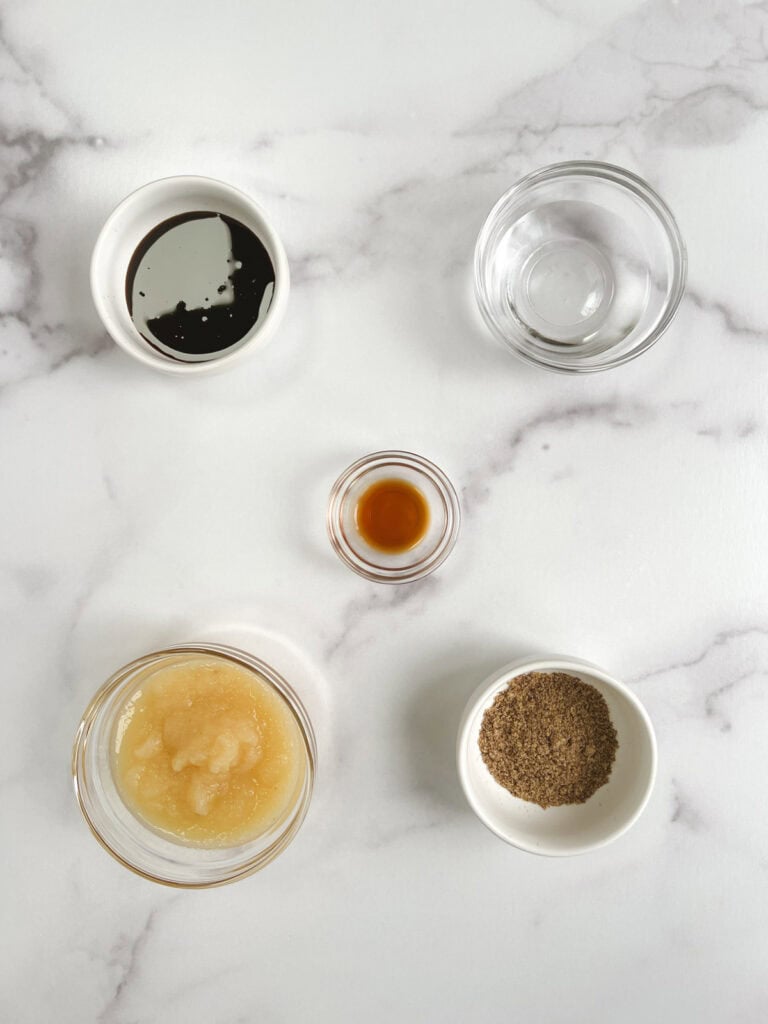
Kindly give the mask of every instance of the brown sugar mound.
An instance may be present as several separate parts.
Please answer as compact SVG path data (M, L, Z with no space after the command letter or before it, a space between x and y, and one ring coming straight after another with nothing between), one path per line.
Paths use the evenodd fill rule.
M479 747L484 763L496 781L516 797L547 807L583 803L608 781L618 746L617 734L611 720L607 703L597 689L574 676L560 672L532 672L515 677L495 698L483 717L479 738Z

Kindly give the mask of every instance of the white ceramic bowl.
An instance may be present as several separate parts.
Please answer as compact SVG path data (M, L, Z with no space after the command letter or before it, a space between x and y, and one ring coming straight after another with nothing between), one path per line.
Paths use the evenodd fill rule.
M289 270L284 248L262 209L249 197L235 188L217 180L198 176L178 176L156 180L134 191L119 204L106 221L96 242L91 261L91 289L97 311L108 333L126 352L147 366L170 374L191 375L218 371L231 366L258 348L273 335L285 312L289 289ZM152 348L142 337L131 320L125 296L126 274L130 260L138 245L149 232L168 218L196 210L208 210L232 217L251 229L261 240L267 250L275 270L274 294L268 311L235 348L209 360L190 362L177 361Z
M556 656L536 659L523 659L510 663L486 680L471 697L464 711L458 734L457 757L460 781L470 806L483 823L501 839L525 851L550 856L563 856L587 852L607 844L620 836L636 821L649 799L656 775L657 753L654 731L647 713L637 697L624 685L594 665L578 659ZM543 809L537 805L514 797L493 778L483 762L478 745L479 734L484 713L496 696L515 676L534 671L568 673L595 687L605 699L618 737L618 749L609 781L583 804Z

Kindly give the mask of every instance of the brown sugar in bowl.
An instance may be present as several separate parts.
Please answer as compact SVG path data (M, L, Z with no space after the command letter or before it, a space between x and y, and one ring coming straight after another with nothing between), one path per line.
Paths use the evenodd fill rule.
M637 697L622 683L590 663L569 657L554 656L534 659L526 658L507 664L483 683L468 700L459 728L457 746L457 764L461 785L472 810L492 832L510 844L528 852L552 856L566 856L596 849L616 839L635 823L650 798L657 770L657 751L654 731L647 713ZM565 673L591 686L604 698L617 739L615 755L607 780L582 802L544 807L513 795L493 777L484 760L479 743L484 715L512 680L530 673Z

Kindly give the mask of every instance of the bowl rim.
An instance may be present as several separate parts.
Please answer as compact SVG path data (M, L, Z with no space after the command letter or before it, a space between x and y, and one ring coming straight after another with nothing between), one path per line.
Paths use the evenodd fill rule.
M593 663L586 660L564 655L526 656L511 661L489 675L471 695L463 710L458 730L456 750L457 768L461 787L471 809L486 828L506 843L522 851L546 857L565 857L587 853L601 848L616 840L634 825L647 805L654 787L658 768L658 746L652 722L644 705L629 687ZM564 849L554 849L533 845L517 838L512 838L484 813L475 797L475 792L469 778L468 768L470 736L470 728L479 708L486 703L489 697L516 676L533 671L562 671L577 675L581 672L592 675L627 699L641 722L650 744L651 762L645 789L634 810L623 823L597 842L576 844Z
M85 821L96 840L116 861L133 873L149 881L176 889L208 889L223 886L249 876L264 868L288 846L301 828L310 807L315 783L317 756L316 741L311 721L301 700L283 676L262 659L232 645L202 642L190 642L171 645L152 651L133 659L114 671L95 692L82 713L73 742L70 766L75 798ZM156 657L183 654L211 654L230 660L262 676L267 684L281 695L288 705L297 722L307 760L307 772L305 782L294 811L285 828L268 847L218 878L197 882L172 879L142 868L119 853L102 833L90 812L90 803L85 794L85 761L89 736L97 716L106 699L124 684L129 672ZM137 818L139 827L144 827Z
M342 562L359 575L373 582L388 584L410 583L425 578L442 565L454 549L461 529L461 505L455 488L450 479L440 467L423 456L403 450L380 450L365 455L351 463L339 476L332 486L327 503L326 520L327 534L332 547ZM435 547L416 562L393 568L370 562L362 558L348 542L341 523L346 498L352 486L368 472L388 465L405 467L430 480L440 494L446 517L445 527Z
M166 175L147 182L128 193L111 211L100 230L93 248L90 263L90 287L93 302L102 325L111 339L124 351L142 364L158 371L178 376L209 374L229 368L234 363L252 352L256 344L264 344L274 333L285 315L290 287L290 271L287 256L282 242L265 210L250 195L228 183L208 175ZM104 297L101 283L109 273L104 254L106 241L125 210L144 202L157 190L177 187L181 190L190 184L209 189L212 194L226 195L246 209L260 225L259 235L275 265L275 287L269 309L261 324L255 325L233 351L212 359L192 362L175 361L144 348L138 339L140 335L127 332L113 318Z
M558 373L575 374L598 372L626 364L652 347L667 330L675 316L685 293L688 264L687 249L677 221L668 204L646 180L629 169L604 161L572 160L554 163L533 170L516 181L495 203L482 225L475 244L473 268L475 299L483 320L495 338L516 356L529 364ZM561 362L555 356L548 358L543 354L535 355L500 328L486 300L482 269L490 235L503 208L524 193L545 182L574 176L582 176L612 183L627 189L642 201L655 215L667 238L672 256L673 272L669 296L662 316L654 328L631 351L605 359L592 365L581 365L577 362Z

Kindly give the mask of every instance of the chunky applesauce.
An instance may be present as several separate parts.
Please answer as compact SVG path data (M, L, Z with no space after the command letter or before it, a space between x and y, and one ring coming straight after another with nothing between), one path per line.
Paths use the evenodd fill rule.
M305 763L300 727L286 701L256 673L227 660L209 655L182 655L179 661L155 668L142 680L120 714L115 733L113 772L122 799L137 818L187 844L214 847L235 846L266 832L291 806L304 777Z

